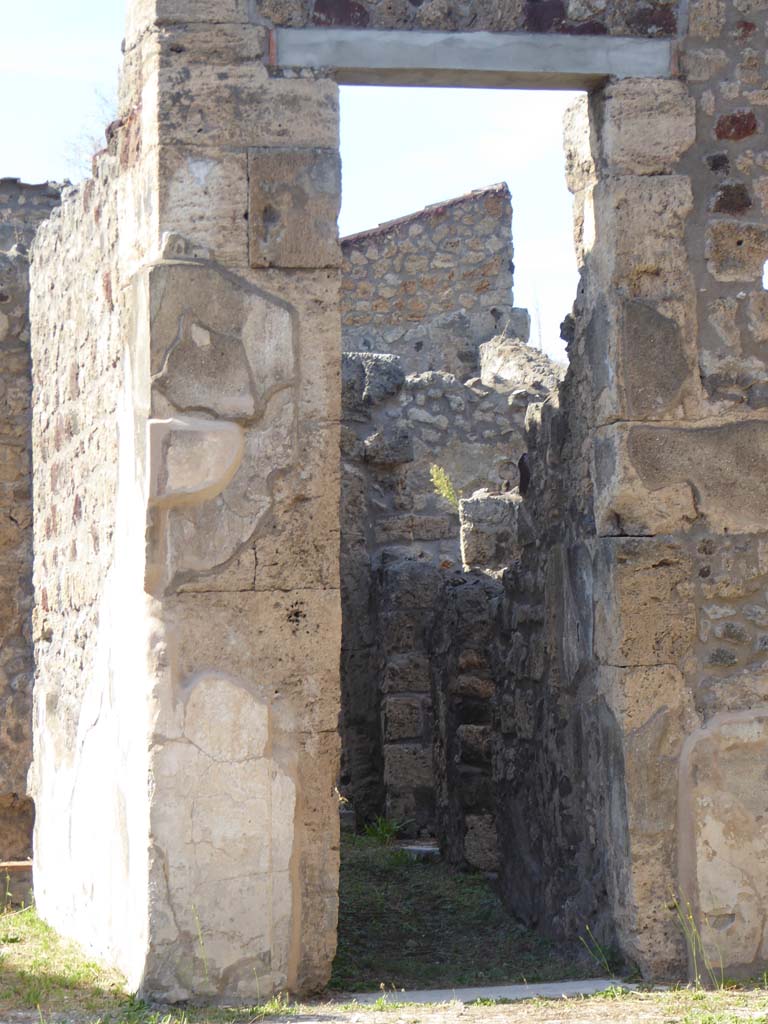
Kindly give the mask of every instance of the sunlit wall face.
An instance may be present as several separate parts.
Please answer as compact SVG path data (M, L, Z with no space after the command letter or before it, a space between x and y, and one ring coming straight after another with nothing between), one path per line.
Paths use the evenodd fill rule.
M572 200L565 183L562 131L563 114L576 93L493 90L344 87L341 91L341 135L343 186L340 231L345 236L432 204L504 180L510 185L514 205L515 305L528 308L532 318L531 341L556 359L565 359L565 347L559 335L559 324L571 309L578 282L572 230Z

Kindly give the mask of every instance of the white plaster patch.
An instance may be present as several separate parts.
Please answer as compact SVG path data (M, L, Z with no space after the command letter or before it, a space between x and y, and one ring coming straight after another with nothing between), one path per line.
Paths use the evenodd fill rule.
M208 179L212 172L217 167L217 163L213 160L195 159L190 159L188 162L189 173L198 186L203 187L207 184Z
M255 701L251 695L226 677L218 675L205 675L192 682L192 690L186 705L184 733L189 740L214 760L231 761L242 761L263 756L268 740L268 724L266 710Z
M219 421L174 418L165 420L150 420L148 424L148 439L150 476L149 489L150 498L156 505L170 506L190 503L196 504L214 497L225 489L240 465L244 448L244 433L237 424Z
M190 331L191 337L193 341L198 347L205 348L210 347L211 341L211 336L210 331L205 328L201 325L197 323L192 323Z

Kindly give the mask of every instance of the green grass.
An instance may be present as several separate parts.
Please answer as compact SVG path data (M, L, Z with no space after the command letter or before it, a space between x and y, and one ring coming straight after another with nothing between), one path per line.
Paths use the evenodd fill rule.
M54 931L38 917L32 906L22 910L0 914L0 1012L15 1009L34 1009L63 1012L73 1009L89 1011L116 1008L125 1001L124 981L118 973L104 968L85 957L76 945L59 938Z
M599 968L577 944L555 944L523 927L509 916L484 875L458 872L441 863L415 862L402 852L367 837L343 836L340 890L339 947L329 988L338 991L375 991L383 984L387 989L444 987L586 978L599 974Z

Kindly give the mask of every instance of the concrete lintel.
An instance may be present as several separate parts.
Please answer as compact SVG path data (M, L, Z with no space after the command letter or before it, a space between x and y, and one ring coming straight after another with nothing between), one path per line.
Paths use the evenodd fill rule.
M281 67L333 68L340 84L373 85L563 89L590 89L608 77L669 78L672 73L672 41L618 37L517 33L404 31L331 28L278 29L276 35L277 64Z

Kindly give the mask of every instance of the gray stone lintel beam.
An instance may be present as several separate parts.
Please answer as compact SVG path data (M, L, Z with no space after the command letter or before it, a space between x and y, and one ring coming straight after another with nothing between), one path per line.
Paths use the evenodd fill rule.
M334 28L277 29L272 49L278 67L333 68L339 84L356 85L475 87L550 89L591 89L609 77L667 78L672 76L673 46L671 40L640 39L620 37L517 33L403 31Z

